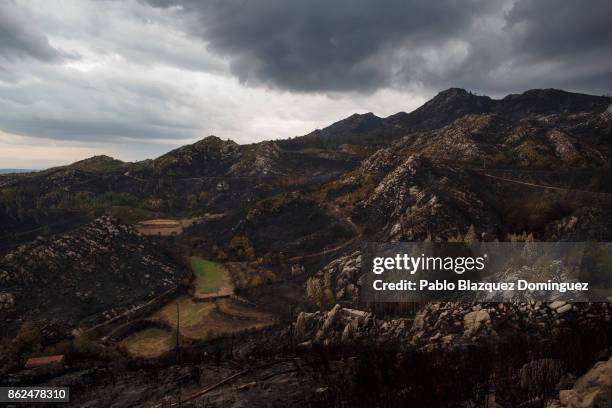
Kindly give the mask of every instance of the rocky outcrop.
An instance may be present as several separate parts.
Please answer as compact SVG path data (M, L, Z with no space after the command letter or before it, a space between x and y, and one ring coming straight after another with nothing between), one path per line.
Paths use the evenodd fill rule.
M548 241L568 241L573 242L599 240L605 239L608 235L612 227L612 211L594 207L583 207L578 209L571 214L549 224L546 228L545 236Z
M546 408L593 408L608 407L612 406L612 358L608 359L610 360L597 362L590 370L576 381L571 389L563 390L559 391L559 399L549 402Z
M474 333L478 332L480 328L484 325L485 326L490 323L491 318L487 310L479 309L466 313L463 318L464 332L464 336L470 336Z
M563 162L568 163L583 164L587 163L600 165L605 163L605 159L600 152L588 146L581 145L577 140L569 135L565 132L559 129L553 129L552 131L548 132L547 137L550 142L552 142L556 154Z
M239 145L234 142L229 140L225 141L215 136L209 136L193 144L184 146L174 150L148 163L146 167L150 169L157 175L165 175L189 177L204 176L213 176L225 174L227 171L241 156Z
M340 257L325 266L315 274L315 278L319 279L323 287L327 279L332 283L332 287L330 288L334 295L335 301L345 301L351 304L357 304L359 297L359 291L360 283L359 279L361 275L361 255L360 251L356 251L348 255ZM326 278L327 274L330 278Z
M501 303L497 304L436 303L427 304L411 319L406 318L388 319L378 318L371 313L355 309L345 308L337 305L328 311L319 311L311 313L301 312L294 325L295 341L307 347L313 344L331 345L346 344L353 342L374 345L392 341L403 345L429 351L440 349L450 349L464 345L477 344L481 341L496 341L513 332L529 332L534 342L544 339L550 339L565 328L577 324L592 327L599 324L608 325L612 320L612 308L606 303L586 304L572 304L560 301L550 303L514 304Z
M373 231L377 231L376 238L382 241L404 241L422 240L430 236L440 239L449 239L465 233L470 225L478 225L482 231L492 231L498 223L495 212L480 196L475 185L477 181L472 179L466 172L435 162L420 155L411 155L383 178L370 196L355 208L355 218L366 224Z
M386 342L395 341L407 335L409 329L407 321L400 319L378 321L373 314L364 311L342 307L337 304L327 312L319 311L313 313L301 312L294 325L294 341L301 347L311 347L316 344L328 346L339 345L348 345L357 343L382 345Z
M283 173L284 168L280 162L281 150L277 143L273 142L264 142L251 146L245 153L243 159L236 163L229 169L229 173L234 175L263 176L278 175Z
M612 307L607 303L579 303L571 304L560 300L548 304L540 302L530 303L494 303L473 305L464 303L432 303L425 306L415 317L412 325L410 342L419 347L430 349L450 347L452 341L453 345L462 344L477 343L480 339L495 340L515 331L528 332L533 339L549 339L565 327L571 327L575 324L584 324L587 328L598 324L607 325L612 321Z

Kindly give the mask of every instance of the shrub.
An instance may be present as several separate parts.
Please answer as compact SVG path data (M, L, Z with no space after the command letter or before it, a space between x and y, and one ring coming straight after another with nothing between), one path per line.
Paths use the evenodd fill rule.
M30 321L25 321L21 326L17 335L16 339L19 351L22 353L38 352L42 350L42 337L39 329L36 324Z
M229 249L230 253L240 260L255 260L255 251L251 242L246 236L236 236L231 239L229 245Z

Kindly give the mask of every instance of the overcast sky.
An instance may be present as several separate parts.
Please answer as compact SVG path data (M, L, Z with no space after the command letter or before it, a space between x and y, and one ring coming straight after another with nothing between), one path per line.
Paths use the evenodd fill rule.
M97 154L107 154L123 160L138 160L157 156L173 148L212 134L244 143L304 134L355 113L373 112L381 116L414 109L441 90L454 86L497 97L534 88L556 88L598 94L612 91L612 0L545 0L439 0L435 1L309 0L141 0L123 1L101 0L0 0L0 168L40 168L70 162Z

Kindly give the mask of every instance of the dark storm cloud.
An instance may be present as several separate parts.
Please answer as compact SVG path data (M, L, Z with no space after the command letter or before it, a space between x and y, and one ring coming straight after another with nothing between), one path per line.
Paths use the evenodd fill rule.
M513 26L524 25L524 36L516 43L520 50L542 57L575 57L579 54L597 52L612 52L612 0L591 0L586 2L574 0L563 1L549 0L521 0L516 3L507 16L508 25Z
M485 13L493 3L482 0L462 1L446 0L436 1L396 0L373 2L369 0L307 1L268 0L257 1L231 0L200 2L196 1L149 0L150 4L165 7L178 4L184 8L185 13L198 18L191 25L191 29L207 41L213 50L230 57L232 72L245 82L264 82L283 88L301 91L321 90L343 91L368 90L388 86L395 73L388 56L402 47L420 48L437 46L462 33L479 13Z
M532 87L543 87L550 86L593 93L608 92L612 89L612 2L608 0L594 0L585 2L574 0L563 1L545 0L521 0L516 2L506 17L507 24L506 29L513 32L513 47L511 57L518 61L528 70L530 66L547 63L552 67L548 73L525 85Z
M435 90L451 86L469 86L483 91L508 92L531 87L551 86L590 89L610 85L612 16L612 2L605 0L588 1L520 0L514 1L396 1L342 0L338 1L238 0L144 0L157 7L181 7L191 32L203 38L213 51L229 57L233 74L245 83L264 83L284 89L299 91L372 91L380 88L413 85ZM530 71L531 66L548 65L564 72L553 72L548 76Z
M50 62L60 60L66 56L60 51L50 45L47 37L44 33L37 31L37 27L22 14L13 1L5 1L0 6L0 58L7 60L30 58Z

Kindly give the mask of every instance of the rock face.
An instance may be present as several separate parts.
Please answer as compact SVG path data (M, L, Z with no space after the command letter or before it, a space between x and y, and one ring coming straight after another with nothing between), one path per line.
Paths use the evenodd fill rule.
M584 375L577 380L572 389L564 390L560 391L558 400L550 402L547 406L549 408L591 408L608 407L612 406L612 357L607 361L601 361L597 363Z
M582 207L575 211L571 214L549 224L546 229L546 239L552 241L581 241L598 240L606 236L612 228L612 211L593 207Z
M367 225L366 230L374 232L376 238L382 241L422 240L432 236L438 239L450 239L466 232L470 225L478 225L483 231L493 231L499 222L492 206L486 203L482 197L482 186L476 187L478 182L465 172L431 160L421 155L411 155L383 177L367 199L357 205L354 212L354 218Z
M502 338L507 334L517 330L530 333L533 338L549 338L557 333L557 329L561 330L577 322L590 326L599 324L608 325L612 319L612 307L607 303L589 304L585 303L573 305L558 301L547 305L540 302L534 303L502 303L496 304L488 303L472 305L465 303L432 303L425 306L415 317L412 325L410 342L420 347L445 346L440 340L444 338L451 338L461 342L474 343L482 339Z
M326 312L320 311L312 313L301 312L294 326L294 340L300 347L309 347L315 344L319 344L327 346L336 345L348 345L356 343L382 344L388 341L394 341L407 335L409 328L405 320L399 319L384 321L379 321L370 313L354 309L344 308L337 304L330 310Z
M416 153L435 159L453 162L471 162L490 167L512 166L523 167L548 167L554 164L564 166L600 166L606 163L607 145L596 138L583 135L584 127L591 128L593 133L605 138L607 132L598 127L592 127L584 123L599 116L587 112L583 118L574 117L575 123L559 115L537 116L517 120L491 113L478 113L461 117L445 126L425 132L415 133L398 140L393 146L405 155Z
M361 256L360 251L356 251L350 254L339 258L329 263L316 273L315 277L324 285L326 280L326 275L329 275L329 280L332 285L331 289L336 301L347 301L353 304L357 304L359 300L359 279L361 275Z
M482 325L486 325L490 323L490 317L489 313L485 310L480 309L468 313L464 315L464 335L468 336L478 331Z
M426 350L445 349L478 343L483 340L494 341L516 331L529 332L534 341L538 339L548 339L577 322L589 328L599 324L609 325L612 320L612 308L608 303L570 305L563 302L544 303L529 303L504 304L429 303L416 313L414 319L402 318L390 319L378 318L370 312L336 306L326 312L300 313L294 326L295 340L306 346L318 343L326 345L343 344L349 341L367 344L380 344L390 341L398 342L406 347L414 347Z
M0 258L0 316L6 324L1 325L4 333L12 333L23 320L45 320L67 323L73 326L86 317L95 320L104 314L107 318L127 307L133 306L173 287L188 277L188 272L175 264L174 260L165 255L153 244L130 227L119 223L111 217L101 217L72 233L46 238L40 237L30 244L24 245Z
M263 142L246 151L244 159L234 164L229 170L230 174L254 176L268 176L281 174L286 170L281 162L281 150L276 142Z

